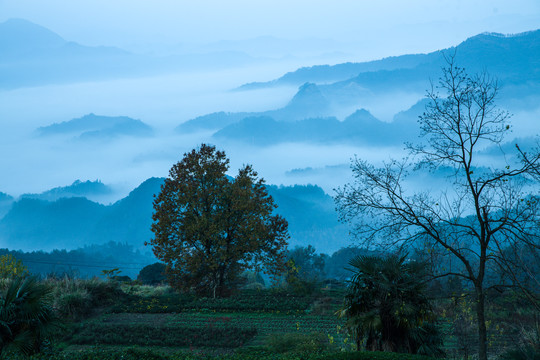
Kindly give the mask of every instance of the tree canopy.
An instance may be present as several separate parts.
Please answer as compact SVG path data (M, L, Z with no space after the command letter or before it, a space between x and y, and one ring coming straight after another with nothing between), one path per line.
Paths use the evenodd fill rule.
M185 154L182 160L173 166L158 195L154 201L153 223L151 229L155 236L150 242L156 257L166 264L166 272L169 283L174 287L181 290L194 290L199 293L214 296L223 296L240 281L242 272L248 269L260 270L263 266L271 274L277 274L283 271L288 235L288 225L285 219L274 213L276 206L267 191L263 179L257 178L257 174L250 165L243 166L234 178L228 177L229 161L223 151L218 151L214 146L202 144L199 148Z

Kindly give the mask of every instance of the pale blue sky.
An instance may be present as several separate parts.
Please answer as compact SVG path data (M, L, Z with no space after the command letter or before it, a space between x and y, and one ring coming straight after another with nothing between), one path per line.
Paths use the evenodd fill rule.
M509 33L515 33L540 28L540 0L411 0L407 1L397 0L232 0L49 0L0 0L0 21L15 17L27 19L47 27L58 33L66 39L89 45L113 45L132 49L140 45L155 43L172 44L182 42L211 42L224 39L238 40L264 35L293 39L316 37L355 43L364 47L368 58L410 52L425 52L453 45L471 36L485 31Z

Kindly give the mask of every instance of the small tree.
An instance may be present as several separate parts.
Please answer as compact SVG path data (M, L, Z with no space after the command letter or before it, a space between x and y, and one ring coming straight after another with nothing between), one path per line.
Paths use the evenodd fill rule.
M370 351L384 351L401 352L434 356L444 355L442 348L442 341L435 326L428 322L434 319L431 306L425 293L425 281L427 273L426 265L418 262L407 262L405 256L399 257L394 255L389 257L357 256L348 263L352 267L353 275L349 283L349 291L345 298L344 305L340 315L348 320L346 325L357 345L357 350L364 348Z
M497 160L506 164L498 168L479 161L478 150L486 146L500 144L509 127L507 123L509 114L494 105L498 89L497 82L485 74L471 76L454 64L454 57L449 57L438 87L428 92L429 103L419 121L426 143L421 145L407 145L414 160L392 161L379 168L356 158L352 165L356 182L337 190L336 200L342 219L348 221L357 221L356 233L368 244L375 240L381 246L419 248L433 260L433 269L438 276L452 275L461 277L474 290L478 333L478 354L480 360L487 360L486 289L493 286L520 286L537 306L536 294L518 283L522 274L529 273L526 264L520 260L520 252L538 253L540 246L539 236L540 208L538 198L533 194L540 172L540 147L530 153L523 152L517 146L516 161L511 161L503 152ZM406 181L409 171L428 171L442 168L452 170L454 175L447 177L448 186L436 194L426 191L412 194L406 191ZM486 278L497 267L510 274L512 282L487 283ZM506 249L512 249L513 258L507 257Z
M0 256L0 278L4 278L23 277L28 275L28 270L21 260L16 259L15 257L9 254L4 255Z
M167 276L172 287L182 290L194 290L200 293L215 296L223 296L228 288L235 287L240 280L240 274L247 269L259 270L263 265L270 273L277 274L283 272L285 253L288 236L288 224L281 216L272 214L276 207L264 184L264 179L257 179L257 173L248 165L241 168L234 179L227 177L226 173L229 168L229 161L223 151L217 151L214 146L204 144L199 148L185 154L183 159L172 167L160 193L154 201L153 223L151 228L155 236L150 242L156 257L165 263Z
M166 277L165 273L166 267L163 263L156 262L156 263L148 265L142 268L138 275L137 280L141 281L144 285L157 285L165 281Z
M302 280L312 282L322 281L325 275L324 271L325 265L325 255L321 254L316 254L316 250L311 244L306 247L297 246L288 253L288 258L294 265L297 271L296 277Z

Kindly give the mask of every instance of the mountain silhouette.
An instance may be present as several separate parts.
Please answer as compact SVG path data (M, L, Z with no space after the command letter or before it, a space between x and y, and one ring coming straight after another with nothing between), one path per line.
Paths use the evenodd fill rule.
M341 82L345 85L353 81L375 89L386 89L390 87L410 85L432 78L437 80L441 67L446 64L442 54L451 55L455 53L459 66L464 67L471 72L481 72L485 70L492 74L496 74L498 79L507 83L518 83L527 80L540 78L540 30L527 32L513 35L505 35L494 33L485 33L474 36L454 47L425 54L410 54L385 58L380 60L360 63L346 63L334 65L319 65L301 68L295 71L287 73L278 79L263 83L252 83L243 85L239 89L247 90L251 89L285 85L298 85L308 82L320 84Z
M150 178L137 187L127 196L111 205L104 205L93 202L83 197L66 197L53 201L24 197L13 203L9 211L0 221L0 248L31 250L73 249L94 244L105 244L112 241L131 245L140 250L153 235L150 229L152 219L154 195L159 194L164 178ZM334 250L347 244L347 231L345 226L339 223L335 212L333 199L320 188L312 185L304 186L299 185L290 187L267 185L268 191L274 197L278 207L276 211L288 220L292 245L302 245L313 244L322 251Z
M51 201L55 201L61 198L72 197L88 197L86 198L98 197L112 194L112 189L98 180L94 181L84 181L76 180L70 186L57 187L38 194L24 194L20 197Z
M107 139L119 136L151 136L153 133L152 128L141 121L124 116L113 117L96 115L92 113L79 118L76 118L65 122L57 123L47 126L38 128L37 132L39 136L47 136L65 134L72 135L84 140L99 139Z

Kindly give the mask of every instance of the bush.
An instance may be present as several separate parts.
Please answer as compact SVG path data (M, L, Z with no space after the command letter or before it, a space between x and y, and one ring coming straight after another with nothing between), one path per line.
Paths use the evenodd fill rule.
M125 294L121 291L119 282L113 281L104 281L96 278L88 280L77 279L67 276L61 278L49 277L44 281L52 290L53 306L60 315L71 319L78 320L86 316L91 314L94 309L112 304Z
M141 281L145 285L157 285L163 283L166 279L165 273L166 265L157 261L156 263L143 267L137 276L137 280Z
M84 285L90 294L92 299L92 304L96 306L110 305L116 301L120 296L125 295L122 291L119 283L115 281L103 281L97 278L92 279L84 281Z
M23 265L22 261L15 258L14 256L8 254L0 256L0 278L5 278L24 277L28 275L28 269Z
M71 292L60 294L55 300L55 307L58 313L64 318L79 319L89 314L91 310L92 299L91 296L86 289L82 288L78 288Z

